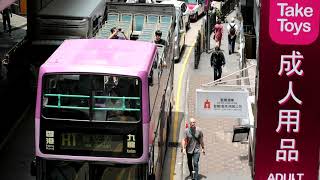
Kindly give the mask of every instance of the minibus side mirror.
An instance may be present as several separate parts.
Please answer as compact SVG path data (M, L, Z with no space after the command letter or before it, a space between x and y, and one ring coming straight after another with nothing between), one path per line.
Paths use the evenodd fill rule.
M153 70L152 68L148 76L148 84L149 86L153 86Z
M148 76L148 84L149 86L153 86L153 77L152 76Z
M185 33L185 30L180 30L179 32L180 34Z

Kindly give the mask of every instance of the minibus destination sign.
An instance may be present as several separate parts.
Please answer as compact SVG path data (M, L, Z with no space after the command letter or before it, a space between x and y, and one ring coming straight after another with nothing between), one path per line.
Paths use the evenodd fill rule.
M44 150L47 152L54 152L58 154L68 154L78 152L75 154L82 155L88 155L98 153L98 154L105 153L109 154L112 156L122 155L127 156L133 156L137 155L139 149L136 145L136 135L132 134L114 134L92 133L72 132L68 132L47 130L45 134L45 143Z
M122 135L115 135L95 134L73 133L61 133L60 136L60 144L59 142L60 149L64 149L83 150L100 151L119 152L123 152L123 146L124 142L123 137Z

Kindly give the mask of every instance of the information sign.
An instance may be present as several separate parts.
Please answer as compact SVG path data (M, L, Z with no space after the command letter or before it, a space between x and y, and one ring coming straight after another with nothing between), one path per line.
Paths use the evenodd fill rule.
M196 113L197 117L208 117L212 118L217 117L248 118L248 104L247 106L248 92L246 91L234 91L212 90L208 90L196 89Z

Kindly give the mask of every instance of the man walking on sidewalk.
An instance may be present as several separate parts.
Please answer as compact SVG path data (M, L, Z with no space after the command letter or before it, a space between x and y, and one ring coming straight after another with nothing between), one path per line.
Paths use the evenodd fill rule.
M6 32L7 28L8 25L8 32L10 36L11 34L11 29L10 16L10 14L12 18L11 10L8 8L7 8L3 10L2 13L3 24L4 32Z
M221 78L222 72L222 66L226 65L225 64L225 58L223 52L221 52L219 47L217 46L216 45L215 50L211 55L210 62L211 67L213 67L214 79L215 80L217 80Z
M184 137L181 144L182 144L183 152L185 154L187 154L189 173L190 171L190 177L197 180L199 179L198 175L199 171L200 148L201 145L202 149L202 153L205 154L204 144L203 139L203 134L200 128L196 126L196 119L191 117L190 122L190 128L185 129L184 136ZM194 176L193 174L194 171Z
M235 20L233 17L231 20L231 24L230 22L227 27L228 33L228 44L229 54L230 54L234 53L235 45L235 43L237 36L238 27L236 23L235 24Z

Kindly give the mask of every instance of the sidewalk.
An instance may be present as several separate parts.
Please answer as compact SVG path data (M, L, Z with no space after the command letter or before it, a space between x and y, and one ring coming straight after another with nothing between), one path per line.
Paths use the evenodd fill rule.
M248 144L232 143L233 127L240 124L240 119L230 118L213 118L208 119L197 119L197 126L201 128L204 134L204 139L206 151L205 155L202 154L200 158L200 169L199 174L201 179L218 180L251 180L251 172L248 163ZM210 59L211 53L202 53L198 69L194 69L191 65L189 71L188 89L189 88L187 96L188 97L186 115L187 120L191 117L195 117L196 89L202 88L201 84L207 83L213 81L213 71L210 65ZM239 70L239 61L240 57L239 50L239 44L237 41L235 49L236 53L229 55L228 51L227 22L224 25L224 31L221 48L226 58L226 66L223 68L222 77ZM189 171L187 165L187 158L178 150L177 158L183 159L182 165L176 165L176 168L182 167L182 179L188 179ZM185 125L181 125L179 141L181 141ZM226 79L234 79L239 78L240 74L236 74ZM231 81L226 83L229 85L235 85L241 82ZM226 18L229 20L236 15L235 11ZM216 46L211 36L211 50ZM220 87L221 90L227 87ZM180 173L178 169L175 173Z
M14 14L12 14L11 20L11 25L12 29L11 36L9 36L9 33L4 33L3 30L3 20L1 15L0 18L0 59L2 59L3 58L5 53L17 43L19 42L25 37L26 33L27 25L27 21L26 17L21 16Z
M2 16L0 16L0 112L1 116L0 137L0 150L7 140L9 136L10 129L18 124L17 121L18 117L20 116L24 109L20 108L15 100L12 94L13 88L9 87L9 83L7 77L7 71L8 71L6 66L2 66L2 61L6 53L25 37L27 25L27 21L25 17L14 14L13 13L11 19L11 23L12 29L11 36L7 33L3 33L3 23ZM25 103L19 102L19 105ZM20 81L15 83L21 83ZM16 113L12 113L13 110Z

